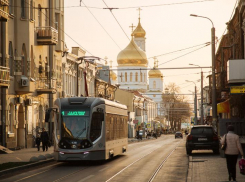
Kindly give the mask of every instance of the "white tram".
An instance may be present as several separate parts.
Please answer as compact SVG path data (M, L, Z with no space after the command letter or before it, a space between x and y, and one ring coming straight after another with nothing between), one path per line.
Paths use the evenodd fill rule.
M56 100L54 108L51 109L47 112L55 111L56 115L54 123L54 158L58 161L70 161L93 160L106 160L112 157L126 152L128 145L127 106L101 98L85 97L74 97L72 98L61 98ZM50 113L46 115L49 117Z

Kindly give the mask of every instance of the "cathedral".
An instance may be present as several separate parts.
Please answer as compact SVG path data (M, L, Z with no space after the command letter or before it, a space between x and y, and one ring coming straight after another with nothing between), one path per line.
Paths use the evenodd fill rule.
M142 27L139 16L138 26L132 31L131 40L127 47L118 54L117 59L118 67L117 76L119 87L120 89L131 90L136 90L140 92L145 96L150 98L157 103L158 107L158 111L157 112L159 117L161 114L161 106L163 87L163 75L158 68L158 62L156 58L154 58L154 67L148 72L149 69L148 64L149 62L147 58L146 51L145 41L146 31Z

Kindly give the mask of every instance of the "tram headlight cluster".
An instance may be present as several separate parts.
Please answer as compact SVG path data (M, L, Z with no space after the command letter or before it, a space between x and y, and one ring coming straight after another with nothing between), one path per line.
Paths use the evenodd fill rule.
M63 138L59 143L59 148L66 149L83 149L88 148L92 146L92 144L88 139L76 140L70 140L66 138Z

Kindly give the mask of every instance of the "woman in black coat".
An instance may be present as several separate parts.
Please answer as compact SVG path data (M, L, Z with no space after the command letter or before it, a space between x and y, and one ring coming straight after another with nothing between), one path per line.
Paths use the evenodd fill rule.
M42 146L43 151L45 151L45 148L47 152L48 148L49 138L47 131L46 132L44 127L42 130L41 136Z

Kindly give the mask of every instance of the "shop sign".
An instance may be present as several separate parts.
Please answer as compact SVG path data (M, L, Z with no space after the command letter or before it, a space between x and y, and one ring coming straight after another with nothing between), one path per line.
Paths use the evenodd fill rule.
M230 89L230 93L233 94L241 94L245 93L245 86L231 86Z

